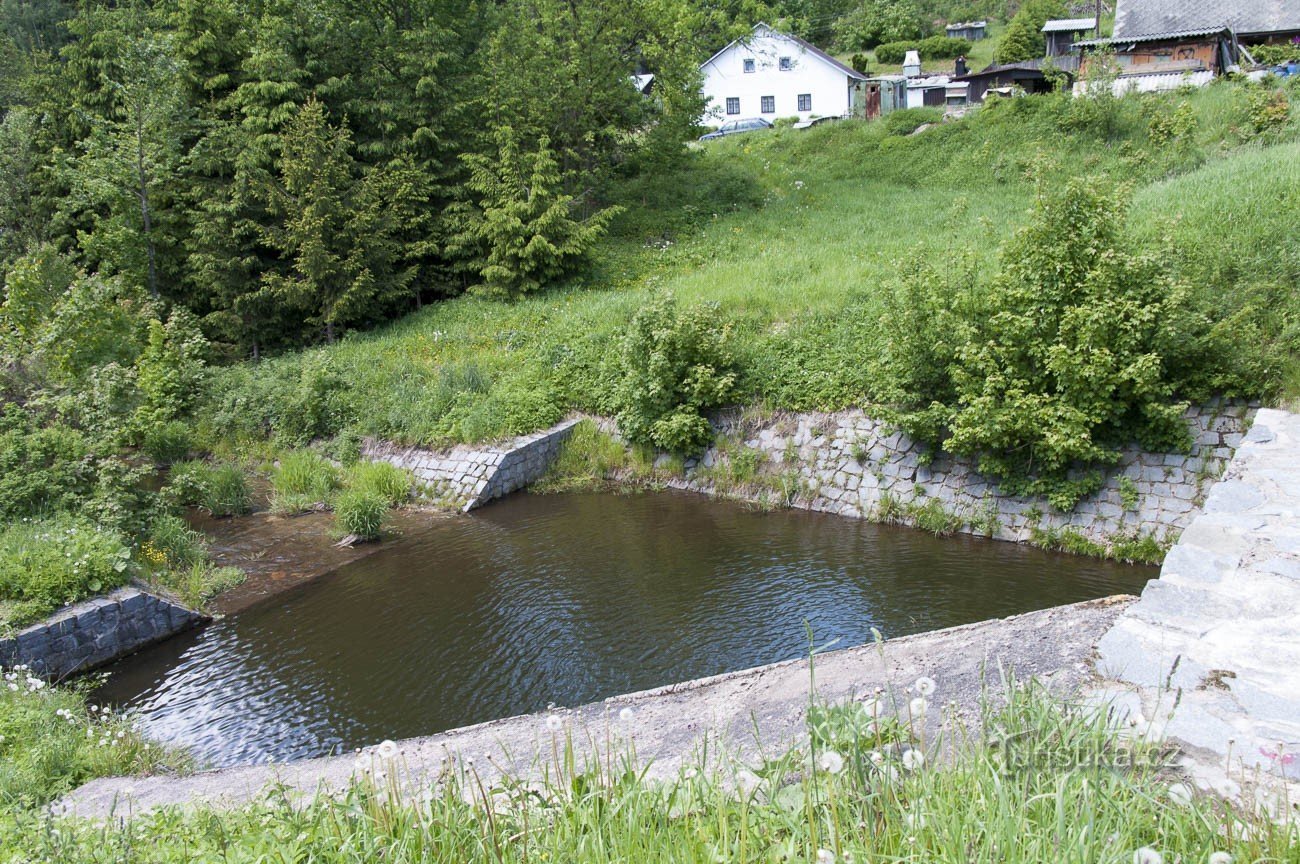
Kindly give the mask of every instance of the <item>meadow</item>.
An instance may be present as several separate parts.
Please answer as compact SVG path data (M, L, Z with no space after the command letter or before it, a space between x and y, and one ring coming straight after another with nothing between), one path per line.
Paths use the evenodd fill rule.
M1285 399L1298 391L1294 365L1300 242L1292 229L1300 191L1295 118L1260 126L1256 87L1226 81L1199 91L1085 104L1057 94L1001 101L958 121L938 123L933 110L900 111L878 123L838 123L803 131L782 128L698 147L685 167L667 175L627 182L617 197L629 203L598 250L589 274L511 303L468 295L432 306L376 331L352 334L337 344L219 370L199 413L200 439L220 452L256 450L271 436L293 445L348 432L428 445L488 440L543 428L573 409L612 414L619 380L618 346L632 316L654 296L671 293L684 306L704 304L733 330L740 371L740 401L788 409L831 409L879 401L883 393L876 364L888 325L886 301L905 273L922 261L980 288L998 265L1001 246L1024 224L1037 190L1077 177L1133 203L1124 228L1132 249L1158 255L1190 288L1197 310L1215 320L1232 320L1256 336L1248 346L1254 398Z

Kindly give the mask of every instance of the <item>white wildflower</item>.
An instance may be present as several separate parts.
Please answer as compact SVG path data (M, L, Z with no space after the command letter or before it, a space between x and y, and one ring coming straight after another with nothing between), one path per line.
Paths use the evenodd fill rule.
M909 771L916 771L923 767L925 761L923 753L919 750L915 749L910 749L903 754L902 761L904 768Z
M816 854L816 860L817 864L834 864L835 860L834 852L824 848L820 848Z
M1191 804L1193 795L1192 791L1186 784L1180 783L1174 783L1168 789L1168 796L1173 803L1179 806L1187 806Z
M917 693L923 697L928 697L934 694L936 687L936 683L933 678L926 676L921 676L915 682L914 687Z
M623 722L631 722L635 713L631 707L624 707L619 712L619 719Z
M1163 864L1163 856L1151 847L1141 847L1133 852L1133 864Z
M397 755L398 749L394 741L390 740L384 740L377 746L377 754L380 758L387 759L393 758Z
M838 774L843 770L844 764L843 757L836 751L827 749L822 751L817 761L818 768L821 770L831 774Z
M923 697L918 696L910 701L909 706L909 710L912 717L924 717L929 707L928 701Z
M549 731L560 731L563 727L563 720L559 715L553 714L549 714L546 719L546 725Z
M1230 853L1223 851L1216 851L1209 856L1208 860L1208 864L1233 864L1234 859Z
M885 757L879 750L872 750L869 754L869 759L873 765L878 766L884 763Z

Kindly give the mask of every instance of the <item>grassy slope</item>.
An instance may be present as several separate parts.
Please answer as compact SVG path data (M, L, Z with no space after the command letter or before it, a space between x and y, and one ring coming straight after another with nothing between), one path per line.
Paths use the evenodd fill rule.
M1244 130L1247 99L1241 87L1222 85L1167 101L1188 100L1200 121L1185 147L1156 147L1146 139L1150 100L1126 105L1107 136L1069 122L1069 99L1027 98L910 137L889 133L889 123L840 123L804 132L786 130L726 140L704 149L684 172L648 187L625 190L639 196L600 255L593 275L510 305L469 297L438 304L378 332L354 335L337 345L224 371L217 380L224 407L206 413L212 439L258 438L300 409L303 392L325 392L329 417L312 431L318 434L344 428L421 443L484 439L541 428L572 408L609 412L617 371L613 359L622 325L653 290L670 290L685 302L711 301L736 322L750 396L786 408L832 408L871 398L871 383L858 377L877 334L879 296L915 254L939 261L963 252L985 270L996 261L996 247L1022 221L1033 189L1028 173L1103 175L1136 184L1135 237L1153 244L1166 217L1186 211L1175 240L1200 291L1228 297L1245 281L1267 281L1293 306L1295 235L1281 229L1298 213L1296 171L1275 169L1296 154L1294 145L1260 148L1295 137L1296 123L1263 142ZM1260 250L1252 272L1222 265L1240 258L1240 249ZM1230 226L1213 216L1227 208Z

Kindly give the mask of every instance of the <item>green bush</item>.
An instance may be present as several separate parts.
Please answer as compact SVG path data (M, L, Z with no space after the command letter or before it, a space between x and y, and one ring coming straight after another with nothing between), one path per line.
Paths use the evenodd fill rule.
M88 709L80 690L48 687L40 679L30 676L25 667L3 670L5 681L0 687L0 809L10 813L41 806L92 778L183 768L187 762L182 756L149 742L133 728L129 718L96 709Z
M389 506L398 506L409 499L413 483L409 473L387 462L359 462L347 472L347 490L372 493L382 499Z
M711 441L714 436L704 413L724 404L736 395L737 365L729 345L731 330L714 303L680 309L670 294L653 298L634 315L622 344L621 357L623 377L619 393L618 425L629 441L675 452L698 451Z
M300 512L316 504L328 502L339 484L339 473L335 466L322 456L310 450L297 450L283 455L271 473L272 495L271 508L273 512L282 513Z
M362 539L371 539L379 536L383 521L389 508L388 501L378 492L368 489L348 489L338 495L334 503L335 521L339 533L343 535L354 535Z
M215 517L247 514L251 509L251 497L245 474L236 464L222 463L212 467L208 479L208 486L201 505Z
M834 22L835 42L845 51L858 51L872 48L884 43L910 39L917 40L924 36L929 24L922 10L914 0L875 0L871 3L859 4Z
M883 64L902 64L908 50L917 50L921 61L953 59L966 54L971 50L972 44L968 40L938 35L923 39L882 43L875 48L876 61Z
M192 563L189 567L169 570L157 580L167 589L172 592L184 603L193 608L201 608L214 597L239 585L246 579L246 574L241 569L231 566L214 566L208 561Z
M158 465L168 465L185 459L190 451L191 443L190 429L184 421L174 420L151 426L144 434L140 448Z
M908 108L896 110L884 116L883 121L887 134L894 135L909 135L922 125L941 122L943 115L943 109L936 107L924 107L922 108Z
M65 604L72 603L125 584L130 576L131 554L120 534L96 526L84 519L65 515L39 520L16 523L0 532L0 608L5 608L2 624L17 626L46 616Z
M1261 44L1250 46L1248 50L1253 58L1262 65L1271 66L1279 65L1292 61L1300 60L1300 43L1292 41L1273 44Z
M1121 446L1134 440L1153 450L1187 447L1183 394L1209 369L1221 364L1204 318L1192 309L1184 287L1171 281L1157 255L1128 253L1121 231L1126 210L1126 196L1092 180L1074 179L1058 190L1043 186L1028 225L1017 232L1001 252L1001 268L987 292L964 291L929 267L914 268L892 304L882 376L898 388L894 395L900 424L916 437L957 454L978 455L980 468L1018 489L1049 494L1054 505L1066 510L1100 483L1099 475L1078 468L1115 462Z
M95 481L94 465L90 455L90 445L83 434L64 425L54 424L42 427L35 416L13 404L6 404L0 412L0 523L74 508L93 492Z

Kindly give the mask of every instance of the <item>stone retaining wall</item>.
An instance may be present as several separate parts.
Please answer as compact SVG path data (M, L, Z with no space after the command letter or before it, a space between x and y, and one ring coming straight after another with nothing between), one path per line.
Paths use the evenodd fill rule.
M57 680L100 666L194 626L206 618L195 611L163 598L129 586L71 606L44 621L22 630L14 637L0 641L0 667L26 664L34 673Z
M385 461L407 470L432 488L433 494L453 500L467 511L525 486L543 475L578 421L568 420L546 430L517 438L503 445L474 447L463 445L444 451L434 451L369 439L363 444L362 456L373 461Z
M947 516L963 522L961 530L1019 542L1067 532L1104 546L1114 538L1150 535L1170 543L1195 514L1209 487L1221 474L1248 427L1253 408L1217 403L1186 413L1194 444L1191 454L1148 453L1130 446L1106 477L1104 487L1068 513L1056 512L1044 498L1009 495L975 470L974 461L938 453L931 461L925 447L858 410L784 415L761 421L738 418L719 422L720 432L734 441L730 448L713 448L686 464L685 479L673 485L707 493L726 491L726 464L743 447L762 453L762 473L798 481L798 494L785 504L847 516L907 522Z

